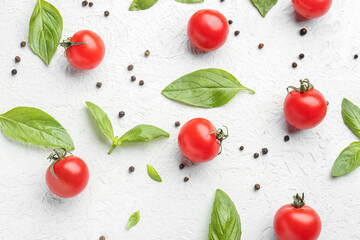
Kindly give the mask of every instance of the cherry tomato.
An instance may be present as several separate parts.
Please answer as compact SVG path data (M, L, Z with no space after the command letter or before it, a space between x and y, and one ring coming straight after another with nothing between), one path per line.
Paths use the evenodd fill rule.
M51 173L51 166L49 166L46 172L46 182L50 190L59 197L66 198L74 197L83 191L87 185L89 178L89 172L87 166L83 160L75 156L68 156L60 160L56 161L54 165L53 164L53 169L55 176ZM55 175L57 178L56 180Z
M315 18L320 17L326 14L330 8L332 4L332 0L292 0L292 2L296 12L306 18L311 19Z
M284 106L284 111L285 117L289 124L299 129L309 129L314 127L321 123L325 116L327 112L327 104L325 99L323 95L310 84L309 80L300 81L302 86L296 89L289 92L285 99Z
M66 48L66 55L68 60L71 65L79 69L85 70L89 70L94 68L98 66L102 61L104 57L105 53L105 46L103 41L98 34L92 31L88 30L81 30L74 34L72 38L68 41L64 41L64 42L60 44Z
M221 129L217 130L211 122L206 119L202 118L196 118L187 122L181 129L178 138L178 143L180 150L185 157L194 162L198 163L202 163L210 161L218 155L221 150L221 144L222 140L226 139L227 135Z
M278 210L275 216L274 221L274 229L278 240L315 240L319 237L321 230L321 226L322 226L320 218L316 211L310 207L305 205L304 200L304 194L301 199L298 193L294 198L295 200L293 204L289 204L282 207Z
M217 49L221 47L225 42L227 38L229 31L229 26L227 21L225 17L219 12L215 10L205 9L197 12L191 17L188 23L188 36L191 44L197 48L206 52L212 51Z

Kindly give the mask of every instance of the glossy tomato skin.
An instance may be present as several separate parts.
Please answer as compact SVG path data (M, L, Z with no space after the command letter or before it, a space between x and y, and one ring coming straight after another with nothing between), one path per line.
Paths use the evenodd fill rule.
M321 230L322 224L319 216L314 209L306 205L299 209L297 209L290 204L288 204L280 208L276 214L274 220L274 229L278 240L315 240L319 237Z
M81 42L86 44L74 45L69 47L66 51L66 55L68 60L71 65L79 69L86 70L94 69L96 67L101 63L104 57L105 53L105 46L103 41L99 35L92 31L88 30L81 30L74 34L70 41L73 42Z
M89 172L87 166L83 160L75 156L68 156L54 164L54 172L58 179L53 176L50 171L50 165L46 172L46 182L50 190L59 197L66 198L74 197L83 191L87 185L89 178Z
M327 106L326 101L323 95L316 89L313 88L304 93L301 93L295 90L289 92L285 100L284 105L284 111L285 117L289 124L299 129L309 129L314 127L321 123L325 116L327 112Z
M178 138L178 143L180 150L185 157L194 162L198 163L202 163L210 161L218 155L219 151L220 144L215 135L209 133L216 131L215 127L211 122L206 119L202 118L196 118L191 120L184 124L180 131Z
M332 4L332 0L292 0L292 2L296 12L302 16L309 19L317 18L322 16L326 14L330 8Z
M227 21L225 17L219 12L215 10L208 9L204 9L197 12L191 17L188 23L188 36L190 41L193 46L197 48L206 52L212 51L217 49L221 47L225 42L227 38L229 31L229 26Z

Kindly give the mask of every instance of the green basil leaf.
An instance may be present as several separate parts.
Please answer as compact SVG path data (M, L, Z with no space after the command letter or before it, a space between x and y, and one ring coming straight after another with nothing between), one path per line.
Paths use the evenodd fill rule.
M345 97L342 102L342 115L344 122L351 131L359 138L360 138L360 108L347 99Z
M87 101L86 103L91 112L95 119L98 125L105 136L111 140L115 139L114 138L114 134L112 125L110 120L108 116L100 107L95 104L91 102Z
M145 10L150 8L157 3L158 0L133 0L129 8L129 11L134 11Z
M153 179L154 181L161 182L162 182L162 179L155 169L155 168L150 165L147 165L147 170L148 174L152 180Z
M277 2L277 0L250 0L257 9L262 16L263 17L267 16L266 15Z
M214 68L199 70L183 76L173 82L162 91L162 94L168 98L188 105L207 108L214 108L222 106L231 100L239 91L244 90L254 93L254 91L241 85L235 77L229 73L223 70Z
M226 193L219 189L216 192L216 196L211 217L211 222L209 226L209 231L208 240L240 240L242 232L241 231L241 224L239 215L235 206L232 201Z
M140 217L140 210L136 212L135 212L129 217L126 228L128 230L136 225L137 225L138 221L139 223Z
M333 166L332 171L332 177L336 177L344 175L353 171L360 166L360 142L352 142L350 146L344 149L336 160Z
M0 114L0 126L6 135L15 139L25 142L31 143L31 144L57 148L64 148L68 150L74 150L74 144L68 133L53 117L39 109L28 107L17 107L3 114Z
M55 7L49 3L43 0L38 0L34 10L31 17L29 27L29 43L30 47L34 53L40 57L45 63L49 65L52 58L56 51L61 38L63 27L63 21L61 15Z
M143 124L135 127L130 130L120 137L116 144L121 146L123 143L134 142L147 142L152 140L163 136L169 138L170 134L161 129L151 125L147 125Z
M200 3L204 2L204 0L174 0L181 3Z

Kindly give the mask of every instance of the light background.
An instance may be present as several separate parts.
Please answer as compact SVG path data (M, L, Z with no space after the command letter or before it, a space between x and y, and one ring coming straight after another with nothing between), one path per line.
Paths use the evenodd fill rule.
M309 21L297 21L290 0L280 0L264 20L249 1L227 0L222 3L217 0L207 0L202 4L183 4L170 0L161 0L150 10L135 12L128 11L131 0L112 1L95 0L92 8L81 6L81 0L51 0L61 13L64 20L63 39L79 30L90 29L101 35L105 42L107 51L105 59L97 69L85 72L73 70L59 48L48 68L28 47L23 49L18 45L28 37L28 23L36 0L0 0L0 113L17 106L30 106L37 107L51 114L68 130L76 145L74 153L86 161L91 173L88 187L82 194L72 199L59 199L49 192L44 180L45 171L49 164L46 158L52 150L21 143L0 133L0 239L44 239L48 240L79 239L96 239L103 234L109 240L159 240L206 240L216 188L226 191L235 203L241 217L244 240L276 240L272 226L273 216L282 205L290 203L295 192L305 192L307 203L318 211L323 223L321 240L360 239L359 170L338 179L331 179L330 172L333 163L341 150L357 139L343 123L341 116L341 101L344 96L360 105L359 88L360 62L353 59L353 55L359 51L360 1L335 1L330 11L325 17ZM255 95L242 92L226 105L216 109L202 109L181 105L165 98L159 93L167 84L186 73L209 67L223 68L235 75L242 84L257 91ZM227 125L231 135L224 144L223 154L210 163L179 170L178 166L182 158L177 146L177 136L179 129L174 127L175 120L184 123L194 117L206 117L217 126ZM313 130L289 133L282 110L287 85L297 85L299 79L308 77L325 96L330 103L326 120ZM217 9L233 21L227 43L219 50L203 55L193 55L189 48L186 32L187 21L194 12L203 8ZM116 149L111 156L106 155L111 143L101 134L85 105L87 99L102 107L110 116L116 134L121 134L137 124L153 124L168 131L171 135L170 139L160 139L150 143L129 145ZM138 225L129 231L125 230L126 221L131 214L141 209L141 219ZM146 164L152 164L163 178L163 183L154 182L147 175ZM263 147L270 149L268 155L254 159L252 155ZM144 87L130 81L131 74L145 81ZM302 38L298 31L303 27L308 28L308 34ZM121 120L116 116L121 109L127 113ZM256 192L252 189L255 183L261 184L261 190ZM22 59L21 63L15 65L14 58L18 54ZM132 73L126 70L128 64L136 65ZM137 167L133 174L127 173L130 165ZM94 86L99 80L104 84L100 90ZM17 76L10 76L13 68L19 69ZM144 58L145 49L152 51L150 57ZM283 136L290 134L290 142L284 143ZM299 66L295 70L290 66L296 60ZM300 53L306 54L304 60L297 60ZM110 11L110 17L104 18L104 10ZM237 38L233 34L236 29L242 31ZM266 44L262 51L257 48L259 43ZM191 177L189 182L183 183L184 176ZM246 146L242 153L238 149L240 145Z

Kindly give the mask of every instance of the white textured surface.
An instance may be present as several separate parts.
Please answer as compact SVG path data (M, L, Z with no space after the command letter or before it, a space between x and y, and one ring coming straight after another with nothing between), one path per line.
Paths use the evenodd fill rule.
M207 239L209 221L216 188L221 188L229 194L235 203L241 216L244 240L276 240L272 227L273 216L279 207L290 202L293 193L305 191L308 204L317 210L323 222L321 240L360 239L359 170L342 178L332 179L330 175L332 164L342 149L356 139L343 123L341 117L341 101L344 96L360 105L359 84L360 65L352 56L359 50L360 14L360 1L335 1L331 10L325 17L310 21L296 21L290 0L282 1L263 20L249 1L227 0L221 4L218 0L207 0L204 4L186 5L171 0L161 1L150 10L139 12L127 12L131 0L95 0L92 8L81 6L81 0L51 0L62 14L64 21L64 38L82 29L92 29L103 37L107 50L103 64L93 71L84 72L71 69L60 48L48 68L27 48L21 49L18 44L28 36L28 24L35 2L22 0L0 0L0 113L21 105L41 108L52 115L69 131L76 145L74 153L86 161L91 173L89 185L81 195L72 199L60 199L49 193L44 180L45 171L48 165L46 158L51 150L21 143L0 133L0 239L95 239L104 234L108 240L128 239L197 240ZM160 92L167 84L186 73L208 67L223 68L235 75L245 86L256 90L256 94L241 93L225 106L215 109L199 109L178 104L163 97ZM178 129L173 126L176 119L182 123L199 116L208 118L217 126L229 126L231 136L224 144L224 153L211 163L178 170L181 157L177 145ZM325 121L313 130L289 133L282 112L282 105L288 85L297 84L298 79L309 77L330 102L329 110ZM189 49L186 33L187 21L194 12L203 8L215 8L234 21L227 43L220 50L204 55L194 56ZM144 123L153 124L167 130L171 135L170 139L162 139L146 144L129 145L116 149L111 156L106 155L111 144L100 133L84 104L86 100L94 101L110 115L116 133L120 134L137 124ZM141 222L129 232L125 230L127 218L137 209L141 209ZM151 180L146 174L146 163L157 168L164 181L160 184ZM269 154L254 160L252 154L260 151L262 147L269 147ZM143 87L129 81L132 74L146 81ZM301 27L308 28L308 34L301 38L298 32ZM253 192L254 183L261 183L261 191ZM119 120L116 113L124 109L126 116ZM291 141L284 144L283 136L290 133ZM18 54L22 59L21 63L15 64L13 59ZM131 63L135 65L133 72L128 72L126 66ZM146 48L152 52L149 58L142 56ZM130 165L137 167L133 174L127 174ZM15 66L19 73L14 77L9 73ZM94 87L97 81L104 82L101 90ZM264 49L258 51L257 46L262 41L265 45ZM111 11L108 19L103 16L104 10ZM296 60L299 65L296 70L290 66ZM302 51L305 56L300 62L297 57ZM233 32L239 29L242 33L235 38ZM243 152L237 151L240 145L246 146ZM191 177L188 183L182 182L185 176Z

